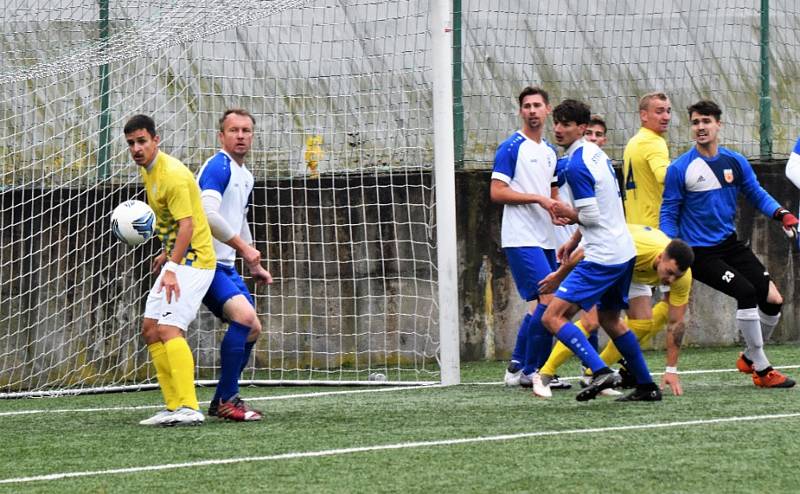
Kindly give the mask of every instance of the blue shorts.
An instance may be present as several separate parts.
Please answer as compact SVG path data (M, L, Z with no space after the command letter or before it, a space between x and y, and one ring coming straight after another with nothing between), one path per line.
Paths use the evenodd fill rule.
M555 270L557 265L556 260L555 250L536 247L509 247L504 249L512 275L520 295L526 302L539 299L538 283L544 278Z
M579 305L584 310L588 312L596 303L599 311L610 310L622 310L628 308L628 294L636 259L635 257L628 262L615 265L603 265L587 261L580 261L573 271L566 277L557 290L555 296L563 300Z
M243 280L234 267L217 264L212 283L203 299L203 304L217 317L225 321L223 310L225 302L237 295L244 295L254 307L254 300Z

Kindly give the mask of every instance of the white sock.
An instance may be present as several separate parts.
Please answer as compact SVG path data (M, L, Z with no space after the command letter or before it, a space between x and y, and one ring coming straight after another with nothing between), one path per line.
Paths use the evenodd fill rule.
M753 366L756 371L760 371L770 366L770 364L763 349L763 338L760 320L757 308L737 310L736 319L737 327L741 332L746 344L746 348L744 352L745 356L753 362Z
M780 319L780 313L773 315L768 315L764 313L759 309L758 313L760 319L764 343L769 341Z

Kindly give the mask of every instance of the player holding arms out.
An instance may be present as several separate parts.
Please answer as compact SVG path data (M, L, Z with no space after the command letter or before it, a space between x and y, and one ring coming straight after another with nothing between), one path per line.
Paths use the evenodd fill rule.
M569 158L565 171L566 182L570 192L571 205L555 201L550 210L557 219L565 218L578 223L579 229L570 241L559 249L563 259L576 249L582 238L585 256L559 286L543 317L544 326L580 358L584 365L593 371L591 384L576 396L579 401L591 400L604 389L619 385L619 375L608 368L588 342L585 336L570 320L579 309L588 310L597 303L599 322L628 361L629 369L637 379L637 390L619 399L625 401L653 401L661 399L660 391L653 382L636 338L625 326L619 312L627 307L627 295L635 263L635 250L631 236L626 227L617 179L607 155L596 145L585 141L582 136L590 119L589 105L575 100L565 100L553 110L555 140L564 147Z
M148 203L156 215L157 231L164 249L152 261L152 272L159 274L147 298L142 328L142 334L154 365L166 408L153 416L139 423L143 425L200 425L205 419L199 409L194 383L194 362L192 353L185 338L185 333L189 325L195 318L202 299L213 279L216 260L212 244L211 232L201 204L200 193L191 171L177 159L159 150L160 137L157 135L153 119L144 115L136 115L126 122L124 132L130 154L142 174Z
M213 243L217 258L214 279L202 302L218 317L230 324L221 343L221 368L219 381L207 415L238 421L261 421L262 413L247 406L239 396L238 381L261 331L261 324L256 312L253 298L234 265L237 252L241 255L251 275L257 283L272 284L271 274L261 266L261 253L254 247L247 217L254 178L243 162L252 145L254 130L254 119L245 109L228 109L219 120L219 138L222 149L205 162L198 175L202 201L214 239Z
M506 385L517 385L523 377L529 381L535 370L546 360L552 346L552 338L541 324L541 317L551 296L539 297L538 282L555 269L555 253L556 243L549 209L558 192L555 186L556 150L543 139L544 126L550 110L548 95L542 88L527 87L518 96L519 112L523 127L499 145L496 153L490 188L490 197L493 202L504 204L501 231L501 242L519 293L529 304L529 308L520 326L513 354L504 378Z
M681 238L694 248L695 258L692 268L694 278L715 289L737 299L736 323L746 343L746 348L737 361L737 368L742 372L751 373L754 384L760 387L793 387L795 382L772 368L762 346L778 323L783 300L765 268L748 246L736 237L735 220L739 192L743 193L747 200L764 214L781 222L784 229L793 232L798 223L797 218L781 206L761 187L750 164L743 156L720 145L721 109L712 101L702 100L688 107L688 112L695 146L676 160L668 169L660 218L662 232L673 238Z

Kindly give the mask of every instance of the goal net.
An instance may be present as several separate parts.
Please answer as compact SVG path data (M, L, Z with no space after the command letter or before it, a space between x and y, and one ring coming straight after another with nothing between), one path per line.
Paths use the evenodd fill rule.
M109 212L123 200L144 197L137 170L127 152L121 128L131 115L143 113L154 116L164 149L195 171L218 149L217 120L227 107L244 107L256 117L256 135L248 163L256 181L250 219L254 237L275 282L252 290L264 330L242 379L252 382L368 382L370 374L383 373L390 383L438 381L439 340L431 66L428 2L257 0L226 2L199 0L22 0L5 9L0 74L0 213L2 217L0 259L0 396L150 387L157 381L139 334L144 300L153 279L148 264L159 247L155 241L131 250L116 242L110 232ZM219 362L219 343L226 327L203 311L187 333L195 355L198 380L215 380Z

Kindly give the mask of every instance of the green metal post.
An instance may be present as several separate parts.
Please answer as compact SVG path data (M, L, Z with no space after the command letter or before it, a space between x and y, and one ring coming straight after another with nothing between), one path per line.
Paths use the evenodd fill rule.
M109 81L109 65L106 63L100 66L99 76L100 78L100 107L98 154L98 179L102 180L108 177L110 173L110 167L109 158L110 150L109 146L110 136ZM109 37L109 0L99 0L99 24L100 38L103 43L107 42Z
M463 168L464 164L464 118L463 97L462 74L462 41L461 14L462 4L461 0L453 0L453 72L453 108L454 130L454 146L455 164L456 168Z
M769 54L769 0L761 0L760 50L761 72L760 76L761 82L761 86L759 103L760 119L760 153L762 159L771 159L772 155L773 143L771 112L770 81Z

